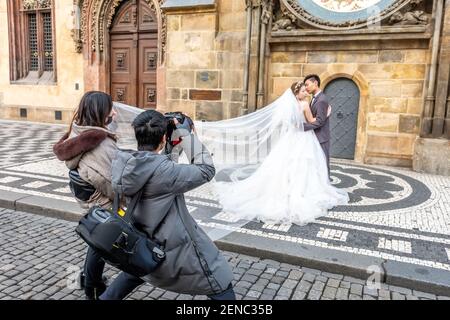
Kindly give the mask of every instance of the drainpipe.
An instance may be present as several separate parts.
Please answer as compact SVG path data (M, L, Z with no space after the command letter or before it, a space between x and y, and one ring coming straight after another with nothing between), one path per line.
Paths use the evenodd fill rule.
M429 82L423 115L423 120L421 132L421 136L426 137L430 135L432 131L432 127L434 111L435 103L435 98L436 78L438 61L439 47L441 32L443 12L444 0L437 0L436 7L435 23L434 30L434 34L432 46L432 55L431 66L429 76Z
M250 62L251 45L252 27L252 19L253 5L252 0L246 0L247 23L246 32L246 44L245 51L244 74L244 82L243 103L244 103L242 111L242 115L248 114L248 106L249 84Z

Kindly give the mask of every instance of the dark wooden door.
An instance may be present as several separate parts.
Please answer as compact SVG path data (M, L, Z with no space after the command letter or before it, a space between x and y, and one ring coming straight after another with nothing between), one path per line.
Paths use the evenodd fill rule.
M156 73L158 57L157 56L158 31L157 20L151 9L145 0L131 0L121 5L114 19L110 33L111 53L111 93L113 100L142 108L156 108L157 100L156 91L157 93Z

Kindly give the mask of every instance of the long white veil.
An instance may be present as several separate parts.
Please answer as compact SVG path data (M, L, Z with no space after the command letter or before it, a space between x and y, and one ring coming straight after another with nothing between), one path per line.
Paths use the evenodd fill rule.
M298 130L303 130L303 124L304 118L297 100L289 88L282 96L267 106L253 113L236 118L219 121L210 122L198 120L194 122L196 134L212 154L217 170L245 165L256 165L262 162L285 133L294 127ZM110 127L117 135L119 139L119 145L135 148L136 142L131 124L135 117L145 110L114 102L114 108L118 114Z
M267 106L251 114L232 119L210 122L198 120L194 122L196 134L211 153L216 167L216 176L212 183L228 181L236 181L244 179L251 175L288 131L294 129L303 130L304 116L299 104L291 89L288 89L276 100ZM136 142L131 124L135 117L144 110L115 102L113 107L118 114L110 127L118 136L118 143L121 148L136 149ZM208 222L202 225L210 237L214 240L221 238L248 222L247 221L229 221L225 224ZM217 200L210 184L192 192L194 196L211 200ZM187 158L180 157L180 162L187 162ZM222 212L222 216L227 214Z

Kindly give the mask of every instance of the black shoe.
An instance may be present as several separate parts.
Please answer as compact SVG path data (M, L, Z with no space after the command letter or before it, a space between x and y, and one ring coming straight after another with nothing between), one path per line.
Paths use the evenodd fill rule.
M84 289L85 287L85 277L84 272L80 272L78 277L78 281L80 288L80 289Z
M88 300L99 300L99 298L106 290L107 287L104 283L94 287L85 287L84 292L85 290L85 299Z
M86 277L83 271L79 273L78 282L80 286L80 289L85 289L85 285ZM108 279L104 274L102 277L102 281L105 285L107 283Z

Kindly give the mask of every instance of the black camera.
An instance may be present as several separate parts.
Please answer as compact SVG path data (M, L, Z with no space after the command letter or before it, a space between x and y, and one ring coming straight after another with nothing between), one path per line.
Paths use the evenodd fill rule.
M166 135L167 141L172 147L174 146L182 140L174 141L172 141L172 135L175 130L180 129L184 129L188 131L188 132L192 132L193 128L194 128L194 124L191 118L181 112L169 112L164 114L165 117L168 121L167 133ZM175 118L179 123L178 128L174 121Z

